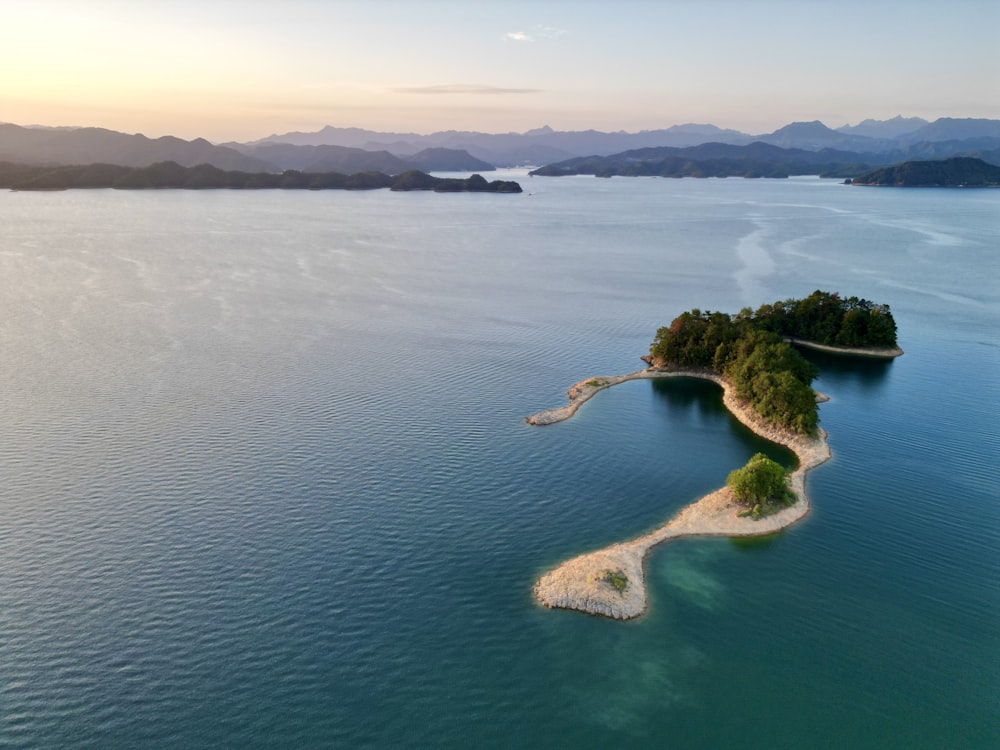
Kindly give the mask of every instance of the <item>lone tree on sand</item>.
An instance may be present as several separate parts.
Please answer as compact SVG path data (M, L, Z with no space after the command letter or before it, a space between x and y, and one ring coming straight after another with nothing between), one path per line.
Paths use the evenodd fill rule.
M727 484L737 501L750 509L750 514L756 519L795 502L795 495L787 486L785 469L762 453L757 453L742 468L731 471L727 478Z

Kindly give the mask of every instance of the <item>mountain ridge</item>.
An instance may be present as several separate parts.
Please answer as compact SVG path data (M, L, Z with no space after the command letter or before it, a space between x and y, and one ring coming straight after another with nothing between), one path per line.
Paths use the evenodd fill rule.
M681 148L710 142L740 145L762 142L789 148L812 150L830 148L875 154L893 152L918 143L963 140L978 137L995 137L1000 131L1000 120L965 118L940 118L932 123L922 119L897 116L888 121L866 120L856 125L832 129L819 121L790 123L770 133L753 135L704 123L687 123L656 130L603 132L598 130L558 131L546 125L520 133L489 133L449 130L425 134L383 132L327 126L313 133L275 134L251 143L288 141L298 143L315 142L319 140L341 139L343 145L357 144L415 151L420 147L439 146L463 149L473 156L498 166L532 165L585 156L605 156L639 148L668 146Z
M494 166L551 165L578 158L606 157L644 148L691 148L708 144L740 146L762 143L794 150L851 152L856 163L877 166L913 158L941 158L971 156L993 162L1000 147L1000 120L977 118L939 118L933 122L898 116L886 121L870 120L833 130L818 120L794 122L758 137L706 123L685 123L658 130L602 132L597 130L557 131L547 125L520 133L485 133L449 129L425 135L328 126L312 133L296 131L244 143L232 142L213 144L201 137L188 141L168 135L153 140L141 134L127 134L102 128L27 127L0 123L0 160L39 164L113 163L136 167L169 160L188 167L207 162L221 169L276 172L288 169L400 172L415 168L431 171L485 171Z
M624 176L697 177L726 177L730 176L784 178L795 175L817 174L830 177L852 177L879 168L913 159L913 147L880 153L868 153L826 148L815 150L788 148L760 141L742 146L720 143L708 143L686 148L658 147L631 150L607 156L578 157L548 165L532 171L531 176L593 175L600 177ZM935 155L938 159L959 156L973 156L1000 164L1000 139L972 139L968 141L940 142L948 147ZM921 142L918 146L922 152L935 145Z

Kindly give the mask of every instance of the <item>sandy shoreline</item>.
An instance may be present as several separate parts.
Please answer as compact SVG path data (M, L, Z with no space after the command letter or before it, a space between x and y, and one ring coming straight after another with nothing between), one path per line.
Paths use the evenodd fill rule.
M809 513L810 505L805 490L805 477L809 470L829 459L831 455L824 431L820 430L818 438L810 438L766 424L752 409L736 399L730 385L718 374L701 370L664 371L651 368L624 375L589 378L574 385L568 391L570 402L567 406L537 413L527 418L528 424L545 425L569 419L584 402L601 390L630 380L666 377L692 377L714 381L724 389L724 404L741 422L760 436L791 449L798 456L799 466L790 476L790 486L799 498L795 504L758 521L736 515L742 508L736 504L728 488L723 487L686 506L661 527L639 537L570 559L541 577L534 586L535 597L545 606L573 609L620 619L639 617L647 607L643 568L645 556L652 547L668 539L696 535L753 536L772 533L796 522ZM602 577L609 571L623 571L628 579L628 584L621 593Z
M850 347L827 345L808 340L791 337L784 337L785 341L794 345L832 354L879 359L890 359L904 355L903 349L897 347Z

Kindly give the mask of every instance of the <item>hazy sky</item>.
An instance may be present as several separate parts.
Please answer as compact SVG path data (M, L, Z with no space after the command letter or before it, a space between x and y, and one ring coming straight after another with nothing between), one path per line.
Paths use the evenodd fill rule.
M466 128L490 132L522 131L547 124L558 129L644 130L688 122L709 122L754 133L769 132L791 121L820 119L833 128L870 117L915 116L1000 117L1000 3L995 0L630 0L587 1L369 0L197 0L0 0L0 120L21 124L94 125L153 136L205 137L214 141L253 139L288 130L316 130L324 125L418 132Z

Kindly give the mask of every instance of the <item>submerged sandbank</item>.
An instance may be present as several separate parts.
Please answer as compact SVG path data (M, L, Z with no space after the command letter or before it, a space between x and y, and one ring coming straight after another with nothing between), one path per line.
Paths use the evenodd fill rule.
M747 405L737 399L730 384L716 373L703 370L680 370L668 371L651 368L624 375L589 378L574 385L567 391L571 402L565 407L539 412L527 418L529 424L545 425L569 419L584 402L603 389L630 380L669 377L694 377L713 381L723 388L725 405L741 422L760 436L791 449L798 458L799 466L790 476L790 486L798 498L796 504L756 521L738 514L743 508L736 503L729 489L723 487L686 506L661 527L639 537L570 559L541 577L534 586L535 597L546 606L572 609L622 619L638 618L647 608L643 563L648 550L667 539L697 535L750 536L769 534L789 526L808 514L810 506L805 490L805 477L809 470L829 459L831 455L824 430L819 430L819 437L811 438L768 424ZM620 571L627 577L627 584L621 592L606 579L607 573Z

